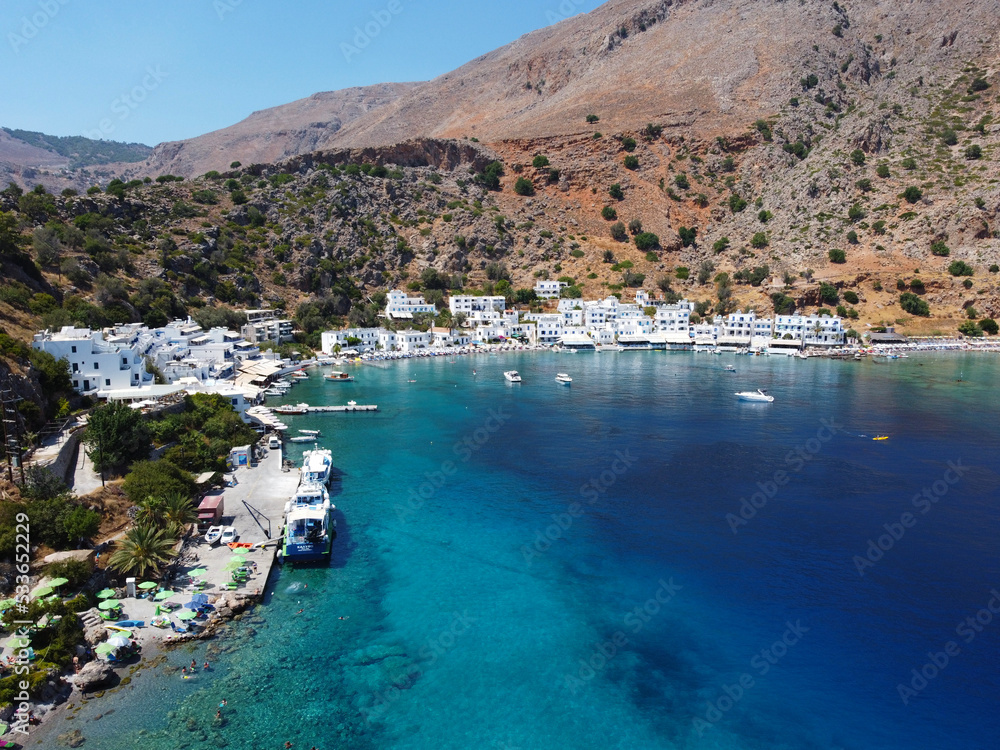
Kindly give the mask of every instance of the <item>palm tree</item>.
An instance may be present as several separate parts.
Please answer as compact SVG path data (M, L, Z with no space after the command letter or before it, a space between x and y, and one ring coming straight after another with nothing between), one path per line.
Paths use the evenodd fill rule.
M134 574L143 578L149 573L156 573L162 565L170 559L175 540L166 529L160 529L140 523L128 530L123 538L118 542L116 551L111 555L108 565L113 569L125 574Z
M163 498L156 496L150 496L140 504L135 517L135 521L137 525L143 525L155 528L162 528L165 524L166 506L166 502Z
M197 519L197 512L190 498L180 493L175 492L165 495L163 501L162 518L168 531L175 536L179 536L189 524L194 523Z

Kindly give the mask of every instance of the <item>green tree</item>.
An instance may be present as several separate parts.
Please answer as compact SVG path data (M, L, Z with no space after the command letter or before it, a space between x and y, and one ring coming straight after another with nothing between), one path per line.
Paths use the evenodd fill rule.
M678 231L683 247L689 247L695 244L697 231L697 228L693 227L689 228L684 226L681 226Z
M963 261L957 260L948 265L947 271L953 276L970 276L974 275L974 268Z
M125 493L133 504L139 505L151 497L161 497L173 494L179 494L189 497L194 496L195 488L193 479L189 473L167 460L163 459L157 461L140 461L134 464L124 480L122 487Z
M832 305L837 303L839 300L839 295L835 286L826 282L820 282L819 287L819 295L821 302Z
M514 190L515 193L522 196L529 196L534 195L535 191L532 181L529 179L524 177L520 177L515 181Z
M542 155L536 155L533 159L532 166L536 168L541 168L549 166L549 160L546 156Z
M769 242L766 232L758 232L753 235L750 243L752 247L759 249L766 247L769 243Z
M856 166L860 166L864 165L866 160L866 156L864 152L860 149L855 149L850 155L851 162Z
M619 221L610 226L610 233L613 239L620 242L626 242L628 238L627 232L624 224ZM609 251L605 251L605 256Z
M905 292L901 294L899 302L901 309L910 314L923 317L930 316L930 311L928 303L912 292Z
M642 251L652 250L653 249L659 247L659 238L657 235L650 232L641 232L635 236L634 241L637 248Z
M958 331L964 335L970 337L982 337L983 331L980 326L976 321L966 320L958 326Z
M997 335L999 329L997 322L991 318L985 318L979 322L979 327L986 333L990 335Z
M931 249L932 254L936 256L947 257L950 253L950 249L943 240L936 240L932 242Z
M738 213L746 209L747 203L739 194L733 193L729 198L728 202L732 213Z
M98 471L121 470L134 462L148 457L152 445L150 432L144 417L141 412L119 402L110 402L93 410L89 416L83 440L88 447L95 467Z
M609 188L609 196L617 200L624 200L624 193L619 183L613 183Z
M627 154L624 159L624 167L630 170L634 170L638 168L639 164L638 158L632 154Z
M908 186L903 193L903 197L908 203L914 204L921 200L923 194L919 187L915 186Z
M176 541L166 529L145 525L136 525L129 529L121 540L116 543L116 548L109 560L109 567L126 575L130 574L140 577L146 577L157 574L162 566L171 558Z
M637 143L634 138L627 136L621 140L623 149L628 152L634 151L637 145Z
M841 264L846 262L846 252L842 249L830 249L828 252L828 256L831 263Z
M688 178L686 174L682 172L676 175L674 179L675 184L678 188L686 190L690 188L690 183Z
M603 207L601 212L602 218L609 221L613 221L617 219L617 212L615 208L609 205Z

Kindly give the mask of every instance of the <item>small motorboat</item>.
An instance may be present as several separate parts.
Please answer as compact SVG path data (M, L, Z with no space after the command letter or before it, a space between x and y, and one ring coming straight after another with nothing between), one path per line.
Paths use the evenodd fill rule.
M731 365L727 365L722 369L727 372L735 372L736 370L734 366L730 364Z
M306 443L313 442L317 440L317 436L313 435L300 435L298 436L289 437L287 441L294 443Z
M220 540L223 530L223 526L211 526L204 536L206 542L211 545L217 544Z
M320 430L300 429L297 431L305 435L319 436L322 432Z
M273 413L285 415L302 415L308 413L308 404L304 403L301 403L296 405L286 405L273 407Z
M736 395L740 401L755 402L765 402L770 403L774 401L774 397L770 395L763 389L759 389L755 391L737 392Z
M326 380L334 382L351 382L354 380L353 376L341 371L332 371L329 375L325 376Z
M556 382L568 386L572 384L572 378L566 373L558 373L555 378Z
M504 376L506 380L512 383L522 383L522 378L516 370L512 370L510 371L505 371Z

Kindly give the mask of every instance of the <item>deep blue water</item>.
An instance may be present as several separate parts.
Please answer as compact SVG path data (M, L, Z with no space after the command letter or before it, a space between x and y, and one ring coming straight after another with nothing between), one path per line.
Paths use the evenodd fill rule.
M92 701L74 722L94 748L278 748L288 740L297 748L709 748L997 748L1000 731L1000 615L987 612L969 642L955 627L987 606L1000 583L996 546L1000 524L1000 408L994 359L975 355L926 355L886 364L657 353L577 354L534 354L416 361L353 368L354 384L327 384L317 376L295 388L288 401L378 403L379 414L290 417L292 428L321 428L343 477L335 489L340 533L330 567L281 570L268 605L233 627L231 637L170 654L171 664L210 654L216 670L191 682L148 671L123 690L112 715L91 721L111 703ZM950 640L959 649L905 706L897 689ZM886 532L885 523L902 536L860 575L856 558ZM771 405L738 403L733 391L766 387L777 397ZM507 385L501 371L520 369L524 384ZM739 517L742 498L761 505L750 518ZM574 376L570 389L553 382L557 370ZM212 719L220 699L229 701L222 724ZM926 487L934 502L913 499ZM894 526L909 511L913 524Z

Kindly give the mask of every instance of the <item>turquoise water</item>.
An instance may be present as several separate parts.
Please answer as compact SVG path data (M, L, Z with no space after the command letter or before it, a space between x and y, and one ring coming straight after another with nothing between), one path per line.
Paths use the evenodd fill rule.
M268 605L232 627L231 636L170 654L174 666L210 657L214 670L191 680L148 670L122 691L110 716L108 698L89 703L74 722L94 748L281 748L457 748L984 748L997 746L1000 627L986 607L1000 579L997 555L1000 423L994 359L973 355L923 356L885 364L649 353L559 355L551 353L411 361L353 368L353 384L327 384L317 375L293 389L288 401L378 403L379 414L289 416L291 428L320 428L342 476L334 488L339 530L330 567L281 570ZM952 640L960 650L904 706L898 687ZM875 563L864 564L868 542L890 532L902 532ZM768 388L777 398L771 405L738 403L734 390ZM991 618L967 642L955 628L981 609ZM913 499L925 487L934 499L924 514ZM523 385L506 384L502 370L521 370ZM557 370L574 376L570 389L553 382ZM948 461L957 462L963 475L951 484ZM221 699L228 700L221 723L212 718ZM897 523L907 511L915 520L908 528Z

